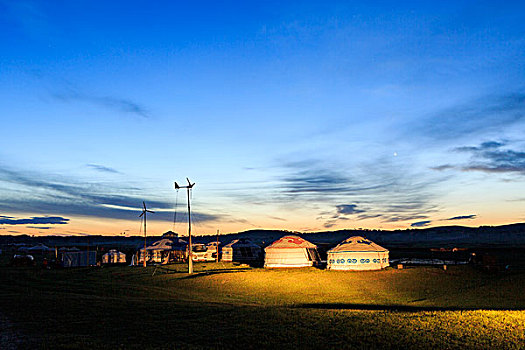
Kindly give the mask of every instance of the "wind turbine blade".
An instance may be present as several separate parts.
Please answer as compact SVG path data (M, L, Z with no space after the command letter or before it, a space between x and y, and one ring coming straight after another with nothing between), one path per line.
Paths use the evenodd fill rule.
M144 209L146 209L146 205L144 201L143 200L143 205Z
M180 189L180 187L177 182L174 182L175 188L176 189Z
M147 212L154 213L154 211L148 210L145 211Z
M138 216L141 217L144 215L144 211Z

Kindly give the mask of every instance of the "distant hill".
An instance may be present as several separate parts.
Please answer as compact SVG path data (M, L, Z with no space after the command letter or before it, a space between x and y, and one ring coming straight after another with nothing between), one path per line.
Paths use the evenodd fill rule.
M266 245L285 235L294 234L318 244L336 244L351 236L362 236L367 238L387 247L470 247L489 246L494 247L517 246L525 247L525 223L518 223L509 225L497 226L483 226L475 228L460 226L446 226L429 228L397 230L390 231L386 230L344 230L303 233L280 230L252 230L221 236L220 240L226 242L238 238L248 238L260 244ZM207 240L209 237L198 237L197 239Z
M417 247L423 248L434 247L520 247L525 248L525 222L507 225L497 226L483 226L475 228L460 226L447 226L427 228L396 230L352 230L346 229L342 230L304 233L282 230L252 230L235 233L220 235L219 240L224 244L239 238L249 238L256 243L266 246L284 235L298 235L317 244L334 245L351 236L362 236L374 241L388 248ZM0 245L15 244L23 244L32 245L42 243L50 247L59 246L108 246L138 248L144 244L144 238L139 236L126 237L120 236L72 236L68 237L60 236L46 236L32 237L25 235L19 236L0 236ZM194 242L207 243L215 240L216 236L195 236ZM147 240L149 244L161 238L161 236L149 236Z

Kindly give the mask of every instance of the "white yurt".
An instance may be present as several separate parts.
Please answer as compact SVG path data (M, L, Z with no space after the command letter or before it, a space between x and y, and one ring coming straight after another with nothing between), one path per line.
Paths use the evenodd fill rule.
M267 247L265 249L265 262L264 267L267 268L294 267L305 267L317 265L319 264L320 260L316 245L311 243L300 237L296 236L284 236Z
M107 254L102 255L102 263L105 264L111 264L126 263L126 255L123 253L113 249L109 250Z
M359 236L355 236L347 239L327 252L327 270L379 270L388 266L389 266L389 251L375 243L365 238Z
M248 239L243 238L234 240L222 248L222 261L233 262L247 262L262 261L262 248Z

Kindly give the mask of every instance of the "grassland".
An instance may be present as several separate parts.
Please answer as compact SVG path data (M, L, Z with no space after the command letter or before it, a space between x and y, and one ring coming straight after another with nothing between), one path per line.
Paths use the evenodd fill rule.
M390 269L374 272L339 272L314 269L284 270L254 269L222 263L196 264L196 274L188 276L181 265L155 271L154 267L143 268L115 267L52 270L0 267L0 310L9 320L21 340L21 347L56 348L270 348L480 348L516 349L525 347L525 272L487 274L462 265L444 271L436 268Z

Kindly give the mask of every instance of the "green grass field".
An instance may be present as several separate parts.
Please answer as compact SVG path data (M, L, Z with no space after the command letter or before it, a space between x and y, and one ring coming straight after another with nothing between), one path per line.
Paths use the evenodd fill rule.
M282 270L254 269L222 263L196 264L196 274L189 276L184 272L185 266L175 265L167 269L146 268L114 267L54 270L0 267L0 312L10 320L11 329L17 333L22 348L226 348L442 348L500 349L525 347L525 272L487 274L465 266L452 266L446 271L435 268L390 269L373 272L339 272L314 269Z

